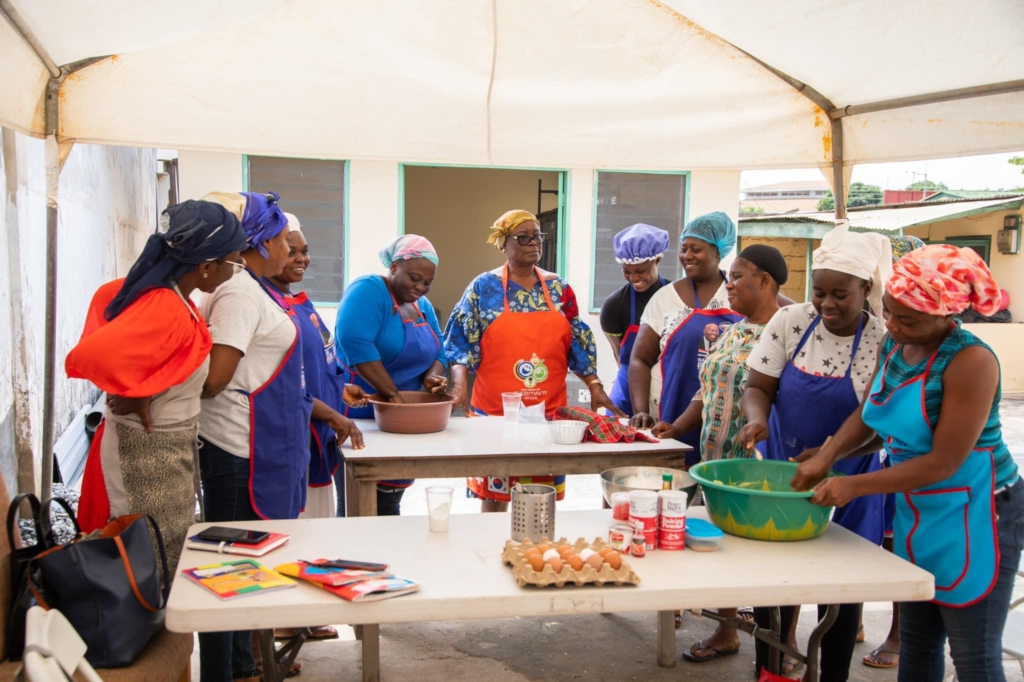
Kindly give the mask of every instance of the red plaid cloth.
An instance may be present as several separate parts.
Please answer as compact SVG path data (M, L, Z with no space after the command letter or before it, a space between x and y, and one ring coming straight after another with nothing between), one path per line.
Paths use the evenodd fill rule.
M659 442L659 440L634 428L620 423L617 417L607 417L580 407L563 406L554 411L551 420L573 420L585 422L589 424L585 440L601 443L615 443L620 442L631 443L637 440L648 442Z

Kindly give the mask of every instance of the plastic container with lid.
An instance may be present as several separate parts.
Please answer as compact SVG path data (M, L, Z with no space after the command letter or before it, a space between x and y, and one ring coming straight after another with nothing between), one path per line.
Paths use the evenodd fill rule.
M718 551L725 534L711 523L702 519L694 518L688 518L686 522L685 543L686 547L695 551Z

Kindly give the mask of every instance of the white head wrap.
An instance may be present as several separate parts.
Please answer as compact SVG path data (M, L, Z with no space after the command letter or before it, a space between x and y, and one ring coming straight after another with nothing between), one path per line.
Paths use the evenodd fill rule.
M820 247L813 252L813 270L826 269L844 273L872 282L872 287L868 299L873 314L880 317L882 313L882 298L885 286L892 273L892 259L890 241L884 235L868 232L864 233L850 232L848 220L837 221L835 228L824 235Z
M298 219L294 214L285 212L284 215L287 220L288 227L290 232L301 232L301 225Z

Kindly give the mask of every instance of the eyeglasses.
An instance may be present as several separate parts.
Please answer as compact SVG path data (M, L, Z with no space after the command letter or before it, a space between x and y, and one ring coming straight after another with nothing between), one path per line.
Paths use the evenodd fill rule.
M543 243L543 242L547 235L546 233L538 233L535 235L516 235L514 236L517 242L520 246L524 246L528 245L532 242Z
M233 274L238 274L247 268L247 264L243 258L241 262L237 262L224 259L220 262L226 263L231 265L233 269Z

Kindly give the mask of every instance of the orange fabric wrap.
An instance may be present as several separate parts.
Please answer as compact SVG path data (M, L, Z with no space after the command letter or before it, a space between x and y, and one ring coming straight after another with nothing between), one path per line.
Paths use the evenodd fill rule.
M178 294L172 289L159 288L146 292L112 321L104 319L104 311L120 290L123 278L101 286L92 299L81 339L68 355L65 362L67 377L88 380L109 394L127 397L146 397L155 395L184 382L203 364L212 347L212 339L205 323L193 304L187 303L195 313L195 319Z

